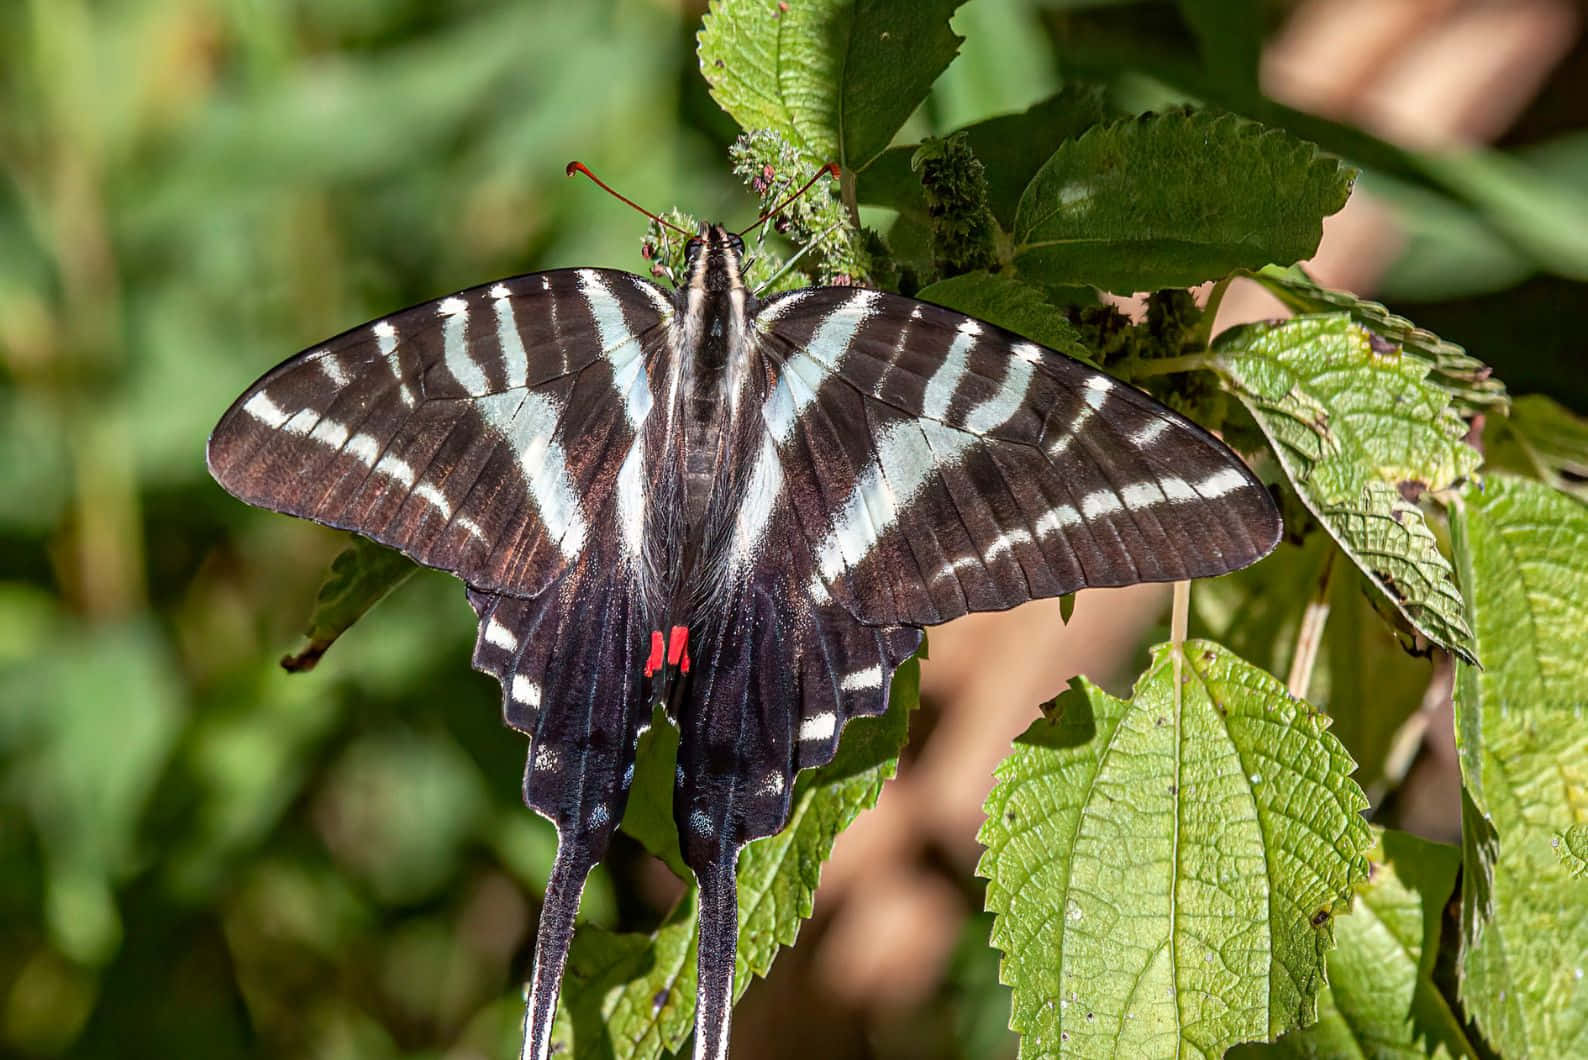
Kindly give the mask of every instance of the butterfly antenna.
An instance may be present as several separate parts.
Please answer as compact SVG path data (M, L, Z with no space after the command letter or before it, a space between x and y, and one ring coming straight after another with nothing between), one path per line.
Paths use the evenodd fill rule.
M578 160L568 162L565 171L566 176L571 176L576 172L582 173L610 195L644 215L660 226L670 229L686 238L693 238L691 234L677 225L667 221L610 187Z
M772 208L764 212L750 225L736 234L742 239L744 235L761 225L808 191L823 175L830 175L837 179L840 175L840 166L836 163L831 162L824 165L799 189Z

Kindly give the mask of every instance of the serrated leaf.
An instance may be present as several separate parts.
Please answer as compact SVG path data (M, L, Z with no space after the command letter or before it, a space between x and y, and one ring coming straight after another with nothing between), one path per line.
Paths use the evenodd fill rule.
M1213 367L1257 420L1296 493L1376 590L1415 631L1440 646L1471 659L1470 637L1451 570L1419 508L1402 494L1448 488L1476 468L1480 455L1463 441L1466 429L1445 391L1427 381L1429 363L1380 346L1371 333L1341 313L1231 328L1217 339Z
M303 672L313 669L335 641L372 607L411 576L418 568L414 562L398 552L356 535L350 535L349 544L333 560L317 594L303 646L281 660L282 667L290 672Z
M1027 279L1047 284L1089 284L1119 292L1190 286L1241 269L1309 258L1320 241L1322 219L1343 207L1354 177L1341 163L1287 133L1230 115L1199 111L1176 111L1103 124L1060 146L1037 173L1021 197L1014 224L1015 262Z
M1100 86L1068 83L1060 92L1018 114L1002 115L963 127L969 147L985 167L989 207L1004 230L1012 228L1019 199L1027 185L1056 147L1103 120L1109 112ZM929 221L919 178L909 163L919 144L887 148L857 183L859 203L889 207L924 227Z
M1557 855L1557 835L1588 824L1588 589L1588 507L1542 484L1496 474L1469 488L1451 514L1452 537L1474 635L1485 669L1459 666L1456 689L1456 718L1465 793L1474 819L1488 824L1497 838L1497 857L1475 839L1464 842L1466 886L1481 887L1488 872L1487 902L1464 902L1460 998L1490 1044L1505 1056L1588 1056L1588 918L1578 915L1588 891Z
M1588 500L1588 422L1545 395L1533 394L1514 398L1507 418L1494 421L1493 431L1486 432L1487 466L1526 473L1581 500Z
M1477 1055L1433 979L1444 907L1452 891L1460 855L1457 849L1396 831L1378 831L1376 848L1368 855L1373 865L1372 877L1357 891L1351 912L1336 922L1336 946L1327 957L1329 985L1319 997L1319 1019L1315 1025L1288 1033L1272 1046L1243 1046L1227 1054L1229 1060L1258 1060L1263 1057L1373 1057L1377 1058L1468 1057Z
M1390 312L1384 305L1344 292L1317 286L1299 264L1286 267L1270 266L1249 275L1298 315L1339 311L1386 340L1400 345L1403 351L1426 360L1433 366L1429 378L1465 404L1477 408L1504 407L1509 399L1503 382L1493 377L1491 368L1467 353L1464 348L1414 324L1409 320Z
M810 916L820 870L837 835L877 799L883 782L894 774L906 736L909 714L919 703L919 654L895 672L888 713L879 718L857 718L846 725L837 756L827 766L801 775L795 785L790 822L780 834L751 843L741 854L738 869L740 929L735 980L735 998L747 988L751 977L766 975L779 948L793 944L802 921ZM679 1049L691 1033L695 1001L696 951L696 889L692 886L681 904L652 935L619 935L585 927L575 934L553 1048L578 1057L650 1058Z
M992 942L1005 953L1001 976L1015 991L1011 1025L1022 1034L1022 1056L1219 1055L1234 1042L1270 1038L1311 1020L1335 913L1343 912L1353 885L1367 876L1370 829L1360 815L1367 802L1348 775L1353 765L1319 713L1289 696L1277 681L1209 641L1190 641L1182 656L1162 645L1126 702L1079 678L1001 764L980 837L987 849L977 871L989 880L986 905L998 915Z
M920 299L968 314L1013 331L1043 345L1095 364L1095 353L1086 346L1081 335L1059 308L1049 301L1045 291L1011 278L982 270L959 275L924 287L915 295Z
M933 0L912 4L894 4L878 0L805 0L787 5L768 0L713 0L698 38L699 65L713 98L745 129L775 129L805 149L813 162L837 161L846 171L863 171L883 150L955 55L961 39L949 29L949 19L962 0Z

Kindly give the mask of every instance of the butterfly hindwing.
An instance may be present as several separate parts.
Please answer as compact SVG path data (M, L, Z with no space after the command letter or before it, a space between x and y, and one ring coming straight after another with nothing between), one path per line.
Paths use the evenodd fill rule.
M421 563L453 571L476 588L516 595L536 595L576 557L596 531L590 516L617 490L623 462L651 405L647 365L665 345L673 303L650 282L622 272L582 269L531 274L476 288L353 329L280 365L244 393L214 429L207 452L212 473L230 492L251 503L354 531L401 550Z
M1245 566L1271 549L1281 529L1272 502L1259 482L1219 440L1146 396L1099 371L957 312L879 292L820 287L770 299L751 322L770 385L762 408L767 431L762 477L777 479L785 501L740 536L747 552L774 540L773 551L802 550L816 571L805 590L818 605L833 600L866 623L928 626L974 610L993 610L1082 588L1202 577Z

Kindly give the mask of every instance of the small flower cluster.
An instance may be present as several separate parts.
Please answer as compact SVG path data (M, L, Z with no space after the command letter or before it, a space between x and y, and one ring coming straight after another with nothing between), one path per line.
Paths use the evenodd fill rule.
M871 258L859 228L852 224L838 193L837 180L823 180L782 208L767 226L803 247L798 269L785 274L768 290L783 290L815 282L838 285L863 285L871 276ZM734 171L758 195L762 212L781 204L813 175L828 160L814 159L773 131L760 130L742 134L729 150ZM787 261L764 245L765 228L755 237L747 279L752 287L760 287L783 269Z
M685 252L687 237L653 221L649 222L641 246L641 257L650 264L648 270L653 278L665 281L677 286L686 275ZM693 233L698 230L699 223L697 219L675 208L660 215L668 224L675 225L684 232Z

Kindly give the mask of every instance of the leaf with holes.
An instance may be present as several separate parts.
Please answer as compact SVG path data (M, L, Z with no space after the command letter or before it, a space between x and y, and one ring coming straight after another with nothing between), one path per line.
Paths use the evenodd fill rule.
M1122 293L1192 285L1238 270L1311 257L1321 237L1321 219L1340 210L1349 195L1353 174L1337 160L1285 132L1232 116L1203 111L1177 111L1132 118L1093 127L1078 139L1062 143L1032 179L1021 198L1014 221L1015 263L1026 280L1048 285L1089 284Z
M863 171L885 148L957 52L961 39L949 29L949 18L963 0L933 0L912 4L891 4L873 0L800 0L796 3L777 3L770 0L713 0L698 38L698 63L715 101L745 129L773 129L803 147L814 164L836 160L847 172Z
M1336 947L1327 958L1329 986L1319 996L1319 1019L1314 1025L1288 1033L1271 1047L1243 1046L1227 1054L1230 1060L1259 1060L1264 1057L1475 1057L1460 1021L1436 986L1434 976L1444 906L1452 893L1460 852L1398 831L1378 831L1376 848L1369 855L1373 868L1372 877L1358 889L1351 913L1336 921Z
M1279 682L1209 641L1190 641L1182 652L1160 645L1129 700L1118 700L1081 678L1056 700L1045 719L1030 727L1000 767L980 837L987 849L977 871L988 879L987 904L998 916L992 942L1005 953L1001 976L1014 990L1012 1026L1023 1034L1023 1055L1218 1055L1235 1042L1270 1038L1312 1020L1335 915L1345 910L1352 887L1367 876L1370 829L1360 815L1367 801L1348 775L1353 765L1321 714L1287 694Z
M1338 310L1387 341L1401 345L1402 351L1431 363L1430 380L1447 390L1462 404L1474 408L1503 408L1508 400L1505 385L1492 375L1492 368L1468 354L1465 349L1392 313L1383 305L1348 293L1318 286L1299 264L1287 267L1270 266L1249 275L1297 314L1322 314Z
M883 782L894 774L906 736L909 713L919 704L919 661L925 649L895 672L888 713L878 718L857 718L847 723L837 755L830 764L800 776L795 786L790 824L779 834L748 844L739 857L738 878L740 928L734 997L741 995L753 976L766 975L780 947L794 944L801 922L809 917L821 868L837 835L878 798ZM697 891L693 887L659 930L647 936L621 935L585 926L576 934L563 991L563 1007L552 1043L567 1055L648 1058L679 1050L692 1031L695 997Z
M1486 917L1482 902L1465 902L1460 991L1462 1001L1491 1045L1504 1055L1588 1056L1588 919L1574 913L1588 898L1588 887L1558 855L1559 835L1588 824L1588 635L1588 507L1542 484L1497 474L1468 489L1451 514L1452 538L1475 641L1486 668L1459 667L1456 688L1456 724L1466 798L1498 838L1498 859L1471 838L1464 846L1466 888L1488 883Z
M1481 456L1462 441L1467 429L1445 390L1428 382L1429 363L1405 355L1341 313L1231 328L1217 339L1213 367L1258 421L1286 476L1305 504L1375 588L1418 634L1470 660L1474 658L1452 571L1413 497L1426 490L1445 490L1472 472Z

